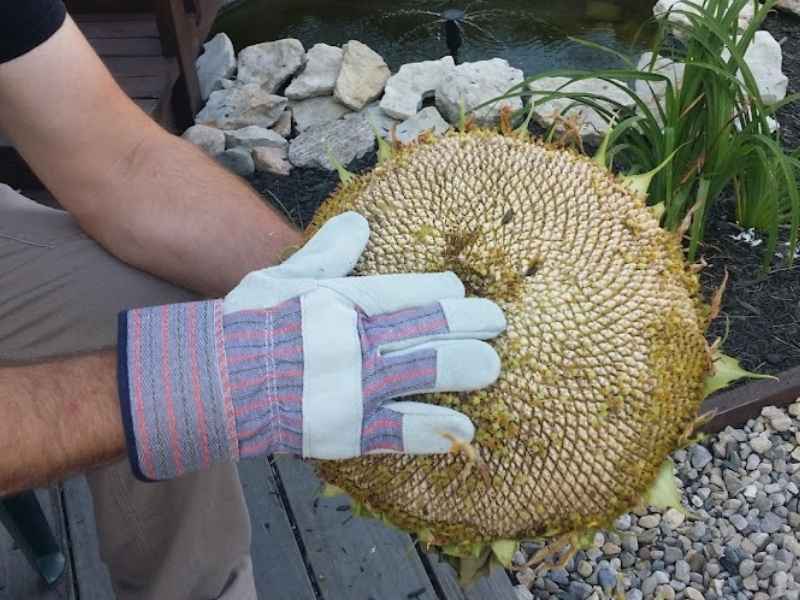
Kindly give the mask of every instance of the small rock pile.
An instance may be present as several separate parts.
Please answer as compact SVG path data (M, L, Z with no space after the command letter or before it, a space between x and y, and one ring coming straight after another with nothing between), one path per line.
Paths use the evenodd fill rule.
M462 106L467 112L522 82L524 74L499 58L456 66L451 57L405 65L393 76L382 57L367 46L353 39L340 48L318 43L306 52L299 40L286 39L249 46L236 55L232 43L225 34L218 34L204 46L204 52L196 62L205 106L196 117L196 124L183 135L236 173L247 176L258 170L286 176L293 166L334 169L336 162L346 165L374 148L375 134L409 144L427 131L443 135L460 117ZM502 106L497 104L475 110L475 119L483 125L497 124ZM515 109L522 107L521 99L510 99L501 103Z
M637 511L618 518L613 531L597 533L591 548L579 552L563 569L540 576L528 567L517 572L516 594L519 600L558 598L562 600L600 600L611 597L623 597L627 600L798 600L800 596L800 399L786 410L768 406L742 429L729 428L705 441L674 453L673 458L682 487L688 515L672 508L664 512ZM522 566L539 546L525 545L514 558Z

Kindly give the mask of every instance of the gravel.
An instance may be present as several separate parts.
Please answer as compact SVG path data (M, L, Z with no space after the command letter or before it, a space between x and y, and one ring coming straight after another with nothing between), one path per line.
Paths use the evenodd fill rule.
M601 600L608 598L631 600L766 600L777 599L800 600L800 399L787 409L766 407L760 416L739 429L728 428L703 442L675 452L672 457L682 487L686 513L673 509L662 511L642 509L618 517L612 530L596 533L592 546L577 553L564 569L542 574L529 568L517 574L519 584L536 599ZM540 546L526 543L521 559L531 556ZM529 598L520 591L518 598Z

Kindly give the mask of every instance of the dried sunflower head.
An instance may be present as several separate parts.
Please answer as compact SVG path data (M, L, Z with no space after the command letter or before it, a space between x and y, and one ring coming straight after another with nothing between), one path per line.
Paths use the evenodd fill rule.
M385 456L318 464L323 477L390 522L458 555L494 542L577 534L608 524L621 513L638 504L657 477L668 454L677 447L696 419L711 361L703 334L708 312L698 298L698 279L684 262L678 236L662 229L643 196L588 158L513 135L475 130L409 146L368 174L348 181L318 210L312 230L332 216L355 209L369 220L373 235L356 271L361 274L453 270L471 293L500 303L508 318L508 333L493 342L503 362L501 378L489 389L462 395L441 394L427 399L463 411L476 423L476 458L463 453L429 457Z

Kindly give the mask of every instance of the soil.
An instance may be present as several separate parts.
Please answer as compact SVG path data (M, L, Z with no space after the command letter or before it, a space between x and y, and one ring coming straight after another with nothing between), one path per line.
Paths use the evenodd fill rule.
M776 258L767 270L762 268L763 246L751 247L748 243L732 239L742 231L732 222L733 210L732 198L728 197L716 204L709 219L705 240L700 253L709 265L700 273L705 297L710 299L722 281L726 270L729 278L719 317L712 325L708 333L709 340L724 337L723 351L739 359L744 368L764 373L776 374L800 364L800 259L791 267ZM292 221L302 227L308 226L318 206L337 188L339 178L335 172L295 168L288 177L258 174L249 180L257 190ZM783 45L783 71L789 79L789 94L800 92L800 18L780 12L769 15L763 26ZM800 103L783 107L777 114L785 146L790 149L800 148ZM376 153L372 152L348 166L349 171L359 173L369 170L376 162ZM786 250L782 244L789 236L785 229L778 250Z

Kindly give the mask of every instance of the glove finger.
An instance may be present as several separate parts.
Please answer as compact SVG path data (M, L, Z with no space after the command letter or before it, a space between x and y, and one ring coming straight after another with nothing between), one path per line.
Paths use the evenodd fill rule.
M362 436L362 453L367 454L387 453L426 454L448 453L455 442L471 443L475 434L475 429L468 417L451 409L430 404L415 402L397 402L382 408L366 423Z
M312 278L316 279L345 277L351 272L364 250L369 238L369 225L365 218L357 213L350 211L337 216L327 221L317 233L298 251L280 265L269 270L272 277L301 278Z
M365 323L365 330L371 345L379 347L381 355L425 344L429 341L451 339L491 339L505 331L507 324L505 317L500 307L490 300L479 298L449 298L428 306L375 316L367 319Z
M442 273L400 274L357 277L325 281L323 285L341 294L346 297L369 316L392 312L431 304L439 300L464 297L464 287L456 275L450 272Z
M383 402L390 399L431 392L453 392L470 391L486 387L496 382L500 372L500 360L495 350L485 342L474 340L446 340L431 342L413 349L376 357L374 366L368 364L368 372L363 383L363 395L370 402Z

